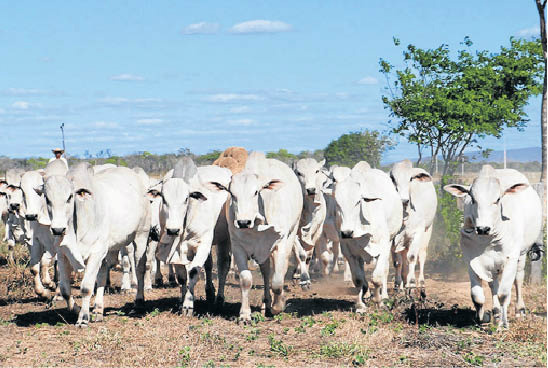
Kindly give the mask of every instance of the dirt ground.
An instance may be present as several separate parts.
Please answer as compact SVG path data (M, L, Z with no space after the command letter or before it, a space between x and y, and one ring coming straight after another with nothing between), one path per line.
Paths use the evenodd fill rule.
M254 367L399 366L546 366L546 287L525 287L525 300L530 313L523 319L515 320L512 301L510 329L498 331L492 326L475 326L470 298L468 277L464 275L427 274L425 303L403 295L394 295L380 308L370 303L370 312L360 316L352 312L353 288L342 280L342 273L323 278L314 278L310 290L304 291L287 280L287 307L285 313L273 318L264 318L260 313L262 280L258 273L254 275L255 286L251 292L251 301L255 311L252 324L240 325L234 320L238 316L240 295L238 283L232 279L226 289L226 305L220 312L206 305L202 280L197 287L195 315L190 317L177 315L178 287L163 287L147 292L145 313L137 315L130 314L134 296L115 293L105 296L105 322L91 324L87 329L75 328L76 316L67 312L63 301L54 302L52 307L34 296L30 282L30 272L23 266L8 266L3 264L0 270L0 366L172 366L205 367L236 366ZM120 274L113 271L113 283L117 285Z

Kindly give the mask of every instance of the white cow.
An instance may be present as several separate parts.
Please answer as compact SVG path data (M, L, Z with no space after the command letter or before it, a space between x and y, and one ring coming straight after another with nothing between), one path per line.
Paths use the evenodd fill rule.
M299 159L292 167L301 185L303 200L303 207L300 220L298 236L294 245L294 249L300 273L301 285L303 288L308 287L310 283L310 279L308 267L314 253L315 249L323 265L322 270L324 275L329 274L329 268L330 254L327 248L327 241L323 231L324 222L326 217L326 201L324 197L323 189L328 177L323 171L323 167L325 160L318 162L313 158Z
M13 250L16 243L27 245L29 239L27 237L27 230L28 224L25 220L25 210L23 200L23 193L21 189L21 178L25 171L21 169L11 169L6 172L6 189L8 209L7 227L8 260L13 263Z
M214 242L215 230L222 209L229 195L225 189L229 186L232 174L230 170L216 166L206 166L197 168L195 173L189 181L189 198L183 231L173 244L168 255L165 260L167 264L174 265L181 288L181 299L180 312L191 316L194 308L194 288L201 270L205 265L206 281L205 285L207 301L213 303L215 296L215 291L212 279L212 268L211 247ZM228 270L228 263L229 262L220 262L219 275L220 290L224 293L222 284ZM227 245L217 240L219 258L228 252L219 248ZM167 198L170 194L166 192L163 196ZM178 175L176 170L173 176Z
M263 153L253 152L248 158L244 171L234 175L228 191L231 195L230 204L227 208L227 220L234 259L240 273L239 277L242 296L242 301L239 318L243 321L248 321L252 318L248 295L252 285L252 275L248 267L248 258L254 259L260 266L264 282L264 312L277 314L283 311L285 304L283 293L284 278L287 271L289 257L296 239L302 207L302 196L299 182L295 174L286 164L274 159L266 159ZM273 301L270 292L271 287L274 294ZM269 279L273 270L272 281Z
M445 185L444 189L456 197L464 197L464 223L461 233L461 246L463 254L469 265L469 274L471 282L471 294L477 313L477 317L480 322L489 322L489 315L484 313L485 298L481 281L489 282L493 299L493 313L495 320L499 319L499 326L508 327L507 309L510 303L512 284L516 287L516 312L518 316L525 312L522 289L527 252L535 242L542 228L542 206L538 195L534 189L530 187L527 178L514 169L494 170L490 165L485 165L471 186L456 184Z
M7 182L4 178L0 178L0 214L2 222L4 229L4 235L2 241L7 242L9 233L8 223L9 211L8 213L9 205L8 207L7 186Z
M44 183L44 176L56 174L65 175L68 170L62 160L54 160L48 164L45 171L29 171L22 175L21 182L21 186L24 196L25 218L28 224L27 231L27 238L29 238L30 264L30 268L34 278L34 288L37 295L48 298L50 294L48 289L43 286L55 290L55 284L50 278L48 271L52 260L56 256L56 251L54 243L54 238L50 230L50 220L47 211L46 200L42 194L42 190Z
M335 182L334 195L337 205L337 222L341 237L341 249L349 264L354 284L359 289L355 305L357 313L362 313L366 311L363 298L368 289L364 271L364 262L375 261L375 268L372 275L372 282L374 286L374 300L378 303L383 299L388 297L387 290L387 282L391 244L393 239L401 228L402 218L402 203L387 174L377 169L370 169L368 164L363 161L355 165L348 176L346 169L341 173L334 171Z
M97 285L94 311L97 322L103 319L103 297L109 265L114 263L121 248L133 242L135 246L135 254L138 283L135 305L140 307L144 302L144 284L145 254L150 225L150 205L145 196L146 189L136 173L129 169L121 167L104 170L95 175L88 163L82 163L70 171L66 176L56 175L48 176L44 186L52 234L61 241L57 252L61 292L70 310L76 311L77 307L71 295L69 276L72 269L85 272L81 285L82 305L77 322L77 326L87 326L90 320L90 301L96 281Z
M403 219L403 228L393 249L393 256L394 266L396 270L395 289L403 289L403 278L405 278L406 287L416 287L415 266L418 260L419 266L419 275L418 279L419 287L424 287L424 267L429 243L432 233L432 228L437 207L437 197L431 175L421 168L413 168L411 161L405 160L394 164L390 173L390 177L402 201L404 214Z
M107 169L109 169L117 167L117 165L110 163L106 163L108 164L103 164L91 166L93 171L95 175L96 174Z

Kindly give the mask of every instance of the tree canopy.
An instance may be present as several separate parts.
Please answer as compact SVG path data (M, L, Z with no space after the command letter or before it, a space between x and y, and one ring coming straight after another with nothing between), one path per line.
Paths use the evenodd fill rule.
M378 131L373 131L365 130L361 132L352 132L344 134L337 139L330 142L324 151L324 156L328 166L335 164L342 166L353 167L357 162L365 160L373 167L379 167L382 154L386 149L390 148L394 145L387 136L381 136Z
M490 53L486 51L471 52L472 41L467 37L454 58L446 44L433 49L422 49L411 44L403 50L403 67L398 69L392 64L384 59L380 60L380 70L387 78L386 94L381 99L395 121L391 121L393 133L406 137L408 141L417 145L419 158L418 163L422 159L424 147L429 149L431 157L436 157L441 153L444 163L444 174L451 173L454 169L455 160L461 158L465 148L477 144L477 139L489 135L500 138L505 127L523 128L528 120L524 108L530 96L541 92L540 78L543 74L542 46L539 40L528 41L520 39L510 39L510 47L502 47L498 53ZM400 41L394 37L394 43L396 47L400 46Z

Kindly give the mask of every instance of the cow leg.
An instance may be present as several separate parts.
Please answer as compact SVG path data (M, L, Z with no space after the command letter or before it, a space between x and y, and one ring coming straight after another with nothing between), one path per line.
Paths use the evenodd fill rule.
M340 258L339 260L340 253L339 248L335 242L329 239L328 240L328 249L331 249L332 253L332 261L331 272L336 273L340 272Z
M88 259L88 260L81 285L82 305L76 325L79 327L87 327L90 321L90 303L97 277L98 272L106 255L101 253L92 253Z
M388 250L388 244L383 250L379 256L376 263L372 276L372 282L374 286L374 302L379 303L384 299L388 299L387 286L388 280L389 262L390 254Z
M149 232L148 230L137 233L136 237L133 243L133 252L131 259L133 259L133 273L135 274L136 280L137 291L135 301L135 308L143 308L145 299L144 294L144 280L146 265L146 252Z
M136 247L134 241L127 246L129 259L130 263L130 268L131 274L130 272L131 280L131 286L132 288L136 288L138 283L137 278L137 273L136 260L135 249ZM146 252L146 239L144 242L144 255ZM143 277L144 275L144 270L146 269L143 269ZM146 263L145 266L146 268Z
M289 239L288 238L281 240L272 252L273 268L272 266L273 272L271 286L273 294L272 313L277 314L281 313L285 308L284 292L283 291L284 281L288 266L288 252L291 250L289 240L292 236L296 238L296 230L294 234L290 234Z
M41 268L41 272L42 282L44 286L49 288L53 290L55 290L56 286L56 282L52 281L50 276L49 271L51 265L51 261L53 257L49 251L45 251L42 255L40 263Z
M516 275L514 283L516 291L516 308L515 306L516 317L524 317L526 312L525 305L523 297L522 289L525 273L526 254L519 257L518 262Z
M265 316L271 316L272 314L271 308L272 304L272 300L270 290L270 274L271 270L270 263L270 256L264 263L260 265L260 269L263 277L264 287L264 296L262 308L261 307L262 311Z
M40 273L41 269L41 265L40 261L42 257L42 248L36 237L34 237L32 243L29 244L30 256L30 270L33 275L34 289L37 295L43 298L49 298L49 290L45 289L42 283Z
M356 298L355 305L356 313L367 313L366 306L364 303L364 296L368 290L368 286L367 282L365 278L364 265L364 260L360 257L352 256L349 258L347 258L352 274L353 282L358 291Z
M321 237L320 235L319 243L315 245L317 249L319 245L319 257L321 264L321 271L323 276L325 276L329 275L330 267L330 262L332 257L332 253L333 252L328 249L328 245L326 237L322 235Z
M73 298L71 294L71 288L70 277L72 270L72 268L68 260L65 255L61 254L57 254L57 263L59 270L59 282L60 292L63 298L67 304L67 309L72 312L79 313L79 309Z
M247 256L244 251L238 245L234 245L233 252L234 260L239 270L239 274L241 293L241 307L239 316L239 320L245 322L251 320L251 310L249 302L249 292L252 286L252 275L251 271L249 271L247 263Z
M224 305L224 291L226 283L227 276L230 268L231 262L231 247L230 242L228 239L218 243L217 246L217 262L218 284L218 288L216 300L215 302L218 309Z
M144 290L152 290L152 279L153 267L155 259L155 254L157 246L157 242L151 240L148 244L146 252L146 262L144 280Z
M156 257L156 265L155 282L156 286L163 286L163 281L162 266L162 262L158 259Z
M419 250L418 258L419 268L419 278L418 276L419 287L423 288L425 287L424 268L428 248L432 233L432 226L430 226L423 236L422 239L422 244Z
M295 237L295 242L293 248L298 264L298 266L300 273L300 285L303 290L310 288L310 277L308 269L307 258L308 260L308 255L300 243L297 237Z
M104 318L104 290L106 285L107 275L110 269L109 255L103 262L98 272L97 277L96 285L97 285L93 311L94 318L94 322L102 322ZM113 255L116 256L116 254Z
M397 292L403 289L402 268L402 258L401 253L399 253L395 252L395 246L392 246L391 250L392 260L395 271L394 291Z
M403 251L399 252L399 254L401 258L401 274L402 280L401 289L403 290L405 289L404 280L406 281L410 272L409 271L409 262L407 256L408 250L406 247Z
M206 302L211 305L215 302L215 287L213 283L213 274L212 276L213 262L211 250L210 247L210 252L204 264L204 266L206 277L205 289L206 295Z
M127 247L122 247L120 251L121 256L122 270L121 293L125 294L129 294L131 291L131 279L130 275L131 271L131 265L130 261Z
M186 266L188 284L182 308L182 312L186 315L190 316L193 314L194 300L194 289L195 285L199 279L200 269L211 255L211 242L205 241L205 244L201 244L198 248L190 264ZM213 287L213 296L214 294L214 288L211 279L211 274L209 276L210 287ZM206 294L208 286L206 282Z
M493 318L495 323L498 323L500 319L501 307L499 299L497 294L498 294L499 283L498 276L496 276L489 284L491 290L492 300L492 310Z
M170 286L177 286L178 281L179 277L177 276L176 278L176 273L175 266L170 264L168 267L169 272L168 273L168 279Z
M406 282L406 288L413 288L417 286L416 282L415 267L420 249L422 245L423 237L423 231L419 230L413 235L407 254L408 266L408 270Z
M498 325L508 329L508 320L508 307L511 301L511 297L512 285L515 281L518 268L518 259L508 259L502 271L498 293L497 293L502 306L501 320Z
M348 282L352 282L353 280L351 271L349 263L345 257L344 264L344 268L343 281Z
M471 283L471 297L475 307L476 311L476 318L479 323L489 323L489 315L484 313L484 309L485 297L483 289L481 280L473 270L470 266L469 268L469 275Z

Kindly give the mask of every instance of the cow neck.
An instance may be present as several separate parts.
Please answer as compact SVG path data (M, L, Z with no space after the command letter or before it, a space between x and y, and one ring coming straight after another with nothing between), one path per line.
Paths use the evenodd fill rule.
M88 200L83 201L75 200L75 225L76 239L78 243L90 244L94 242L99 235L99 231L97 231L97 223L99 219L97 215L97 201L96 193L93 194L93 198ZM103 229L104 232L106 229Z

